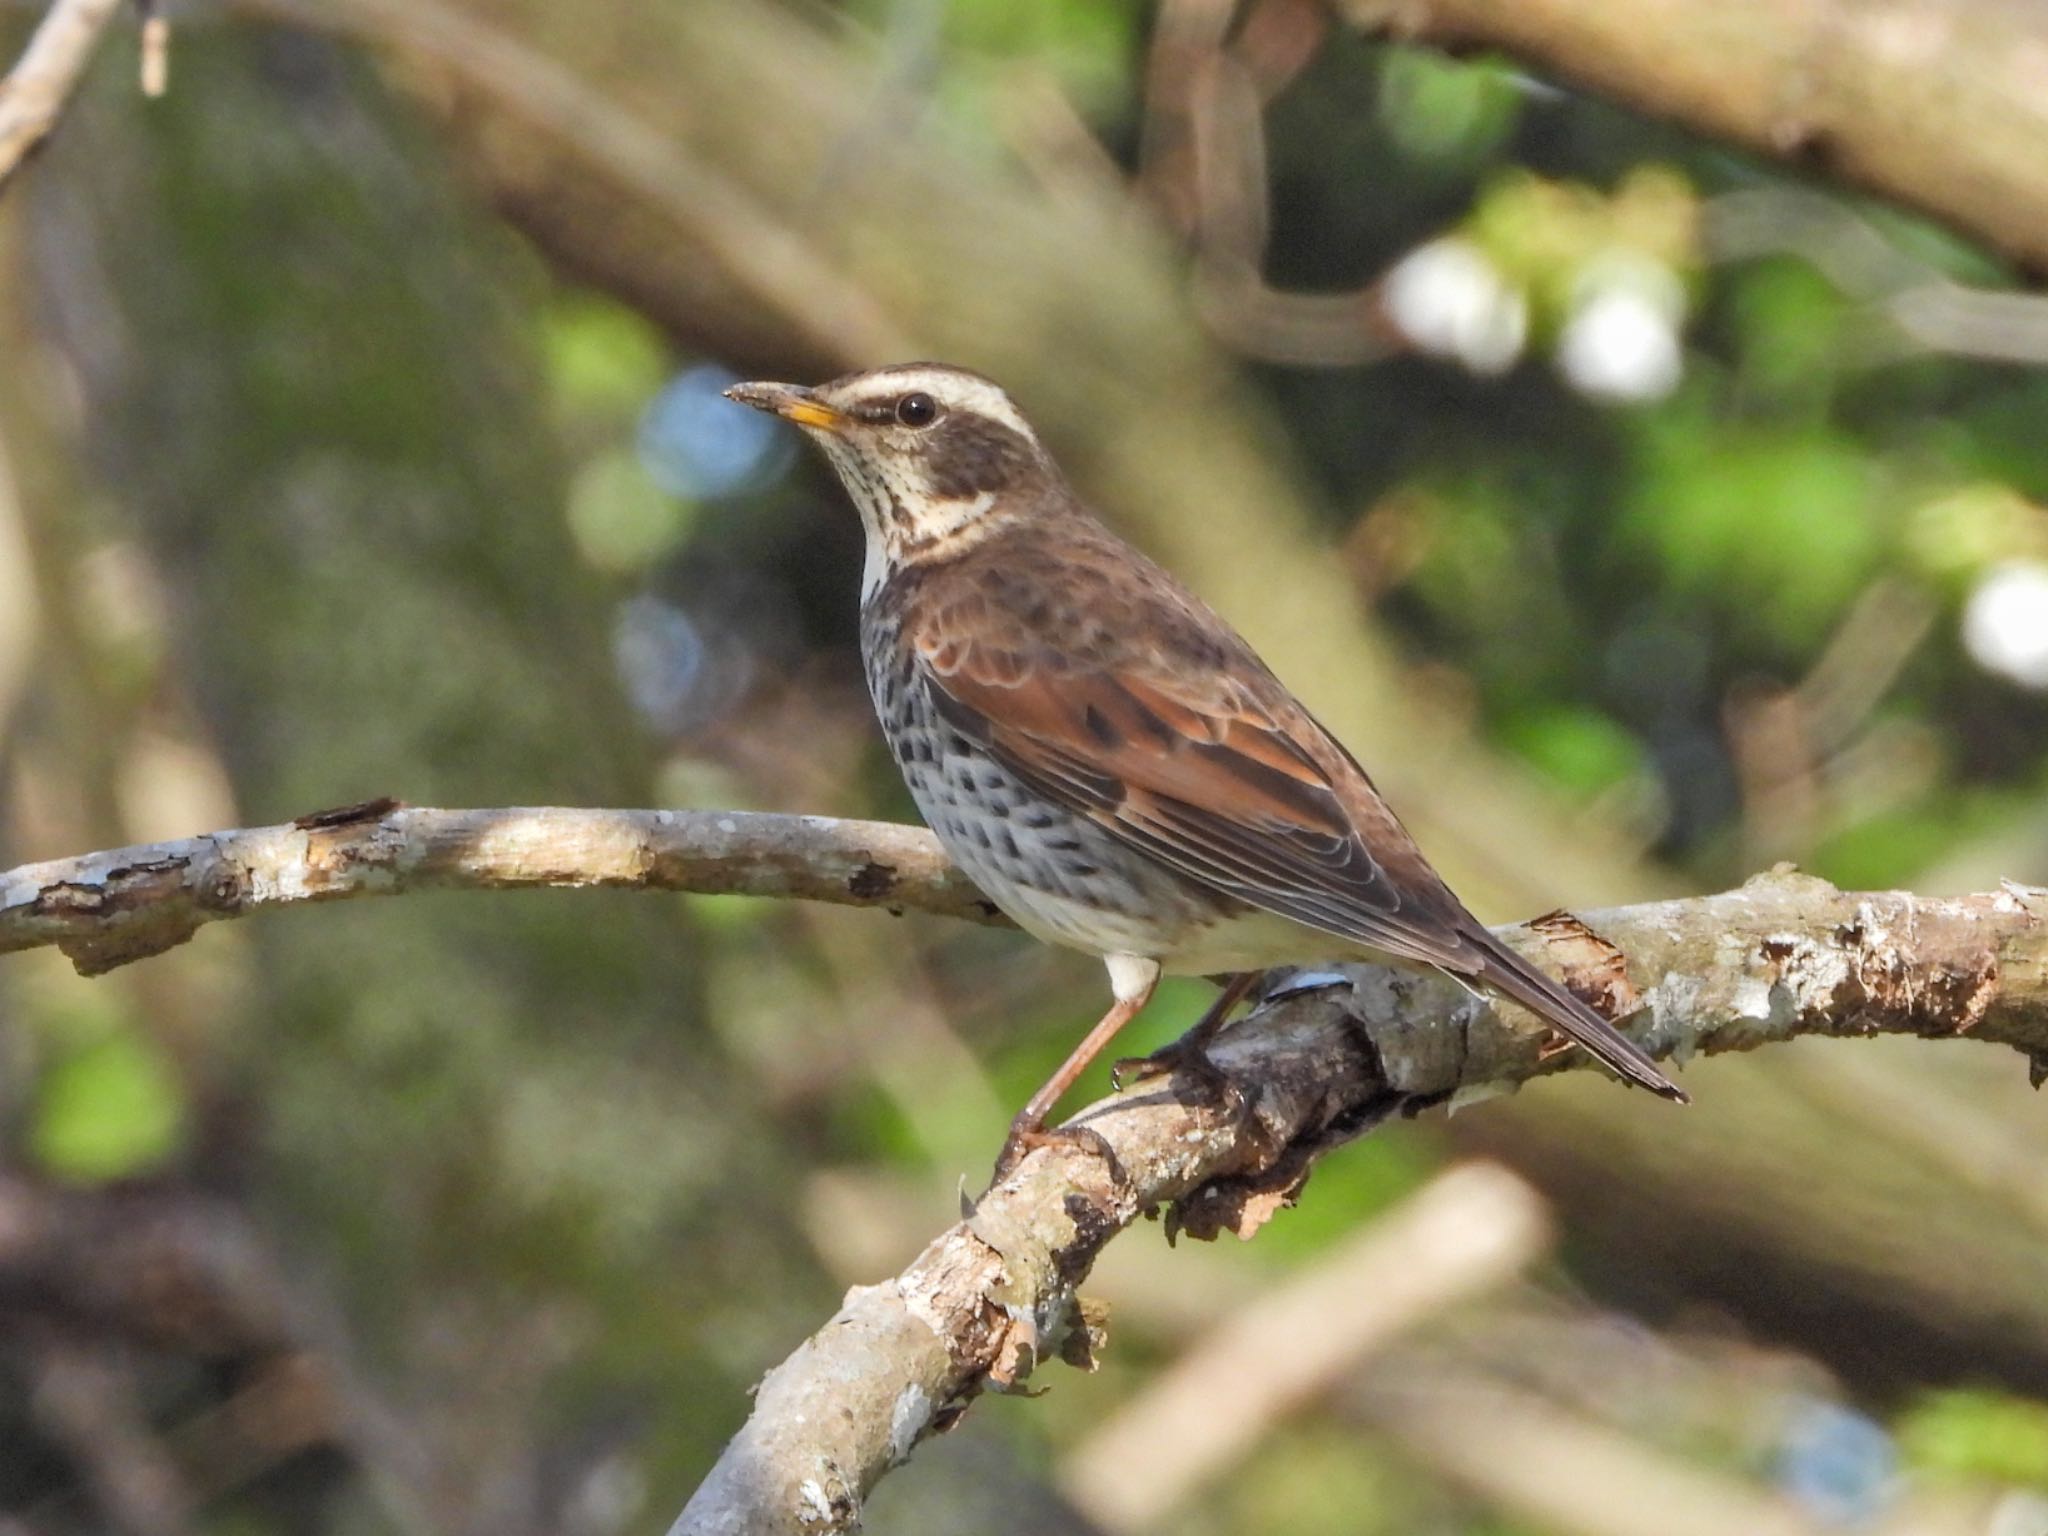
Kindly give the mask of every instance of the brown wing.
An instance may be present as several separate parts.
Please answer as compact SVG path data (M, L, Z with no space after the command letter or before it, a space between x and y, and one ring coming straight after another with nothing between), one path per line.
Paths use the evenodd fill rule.
M1438 880L1351 759L1221 622L1175 592L1150 588L1113 631L1079 611L1039 610L1035 626L1020 622L996 582L969 586L967 600L923 610L907 635L938 713L1040 792L1086 814L1121 840L1205 886L1399 958L1470 973L1482 962L1474 922ZM1119 644L1118 632L1143 639Z
M1673 1099L1685 1097L1643 1052L1582 1001L1496 940L1448 890L1347 752L1292 697L1233 631L1163 572L1086 523L1064 522L1057 543L990 543L950 572L945 598L906 595L900 636L937 713L1043 795L1087 815L1120 840L1202 885L1383 953L1482 980L1524 1003L1625 1077Z

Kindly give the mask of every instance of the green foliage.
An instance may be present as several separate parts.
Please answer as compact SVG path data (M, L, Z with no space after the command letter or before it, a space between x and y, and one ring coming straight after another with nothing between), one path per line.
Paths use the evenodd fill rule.
M1652 558L1677 595L1711 599L1733 635L1789 651L1815 646L1873 574L1883 551L1883 483L1865 452L1840 434L1737 421L1685 422L1675 416L1650 433L1643 481L1618 521L1617 534Z
M63 1052L39 1075L28 1142L36 1161L59 1178L79 1182L101 1182L133 1176L160 1166L181 1147L186 1120L183 1091L173 1068L161 1049L133 1030L115 1028Z
M667 346L652 325L634 311L586 290L554 296L538 312L546 378L562 408L574 416L631 419L665 380L670 366Z
M1916 506L1905 530L1905 553L1917 570L1959 596L1982 571L2002 561L2027 558L2048 559L2048 510L2026 500L2010 487L1992 482L1965 483Z
M593 567L625 575L645 570L682 545L693 525L693 506L656 485L637 455L617 448L597 454L582 465L570 482L565 511L579 551Z
M1142 8L1090 0L882 0L859 0L850 8L874 25L886 42L921 46L934 16L944 45L964 60L1001 65L1023 65L1047 72L1085 110L1103 110L1129 99L1131 60L1137 56L1143 20ZM950 105L976 116L991 103L988 81L950 79L946 93Z
M1648 766L1641 739L1608 715L1586 706L1542 704L1502 718L1497 727L1498 738L1555 782L1581 796L1590 796L1645 772Z
M1447 177L1468 174L1494 153L1516 124L1522 98L1507 68L1496 61L1453 61L1431 49L1390 49L1381 54L1376 112L1393 144L1423 173Z
M1764 260L1727 277L1720 303L1741 394L1736 397L1747 415L1767 408L1778 417L1789 411L1808 422L1822 416L1838 392L1845 347L1858 322L1849 302L1810 265L1786 258Z
M1643 263L1676 276L1690 273L1696 263L1697 196L1687 179L1665 166L1645 165L1630 172L1610 194L1582 183L1549 179L1518 170L1497 177L1479 196L1463 230L1509 281L1530 299L1538 331L1553 328L1569 313L1591 272L1600 265L1621 260Z
M1895 1428L1907 1465L1929 1473L1994 1480L2048 1490L2048 1404L1991 1391L1953 1390L1929 1395L1904 1412Z

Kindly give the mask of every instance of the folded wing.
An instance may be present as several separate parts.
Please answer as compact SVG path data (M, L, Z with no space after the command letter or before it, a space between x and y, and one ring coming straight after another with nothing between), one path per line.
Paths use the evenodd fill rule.
M938 713L1042 794L1088 815L1118 838L1191 879L1250 904L1412 962L1471 972L1481 961L1462 910L1391 820L1399 842L1389 850L1369 848L1348 806L1339 775L1360 772L1305 711L1283 697L1276 707L1229 673L1186 676L1131 667L1080 669L1010 649L925 638L918 645L922 673Z
M1059 648L1043 644L1011 615L993 615L984 607L977 622L948 625L943 612L908 637L935 711L1042 795L1087 815L1121 841L1201 885L1392 957L1484 981L1523 1003L1620 1074L1668 1098L1685 1098L1650 1058L1589 1006L1495 939L1445 886L1351 758L1239 641L1219 656L1212 629L1176 653L1170 644L1142 652L1093 644ZM1175 626L1153 623L1136 630L1157 639Z

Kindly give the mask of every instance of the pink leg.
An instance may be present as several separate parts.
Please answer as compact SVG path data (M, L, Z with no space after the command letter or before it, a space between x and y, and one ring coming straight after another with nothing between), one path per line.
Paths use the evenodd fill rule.
M1152 997L1161 971L1156 961L1114 955L1107 960L1117 1000L1047 1082L1041 1086L1015 1118L997 1165L997 1177L1001 1177L1043 1132L1048 1114L1095 1058Z
M1249 994L1265 972L1251 971L1230 974L1206 1012L1184 1036L1149 1056L1119 1060L1112 1069L1113 1080L1120 1089L1127 1075L1140 1079L1167 1074L1182 1067L1190 1067L1198 1073L1217 1075L1207 1056L1206 1049L1222 1031L1238 1004Z

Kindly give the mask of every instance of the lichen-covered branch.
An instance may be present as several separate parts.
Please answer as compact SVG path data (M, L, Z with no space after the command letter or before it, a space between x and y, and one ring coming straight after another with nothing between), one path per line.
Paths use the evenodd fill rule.
M54 0L17 64L0 83L0 189L55 126L86 67L104 29L123 0Z
M1457 1097L1490 1094L1582 1057L1554 1055L1524 1019L1441 980L1358 966L1328 985L1276 998L1226 1035L1213 1054L1231 1090L1182 1074L1095 1104L1071 1121L1095 1133L1036 1150L895 1278L850 1292L839 1312L761 1383L749 1418L675 1524L670 1536L851 1531L868 1492L928 1434L950 1425L982 1389L1011 1387L1050 1354L1081 1362L1101 1343L1100 1321L1076 1295L1103 1246L1142 1215L1165 1209L1168 1232L1248 1234L1296 1195L1316 1157L1387 1118ZM1603 1003L1655 1052L1678 1060L1811 1034L1963 1036L2017 1048L2041 1071L2048 1047L2048 891L2016 887L1954 900L1840 892L1821 880L1777 872L1723 895L1543 920L1506 935ZM1671 1113L1713 1114L1711 1093Z
M385 801L307 815L290 824L222 832L20 867L0 874L0 953L55 944L88 976L177 946L206 924L278 906L434 889L605 887L797 898L930 912L989 924L1003 919L951 865L933 836L920 827L833 818L718 811L525 808L462 810L404 807Z
M1876 5L1844 0L1633 0L1342 0L1342 13L1362 28L1460 48L1496 48L1623 104L1747 148L1809 167L1923 210L2037 270L2048 260L2048 96L2040 88L2048 15L2034 0L1892 0Z

